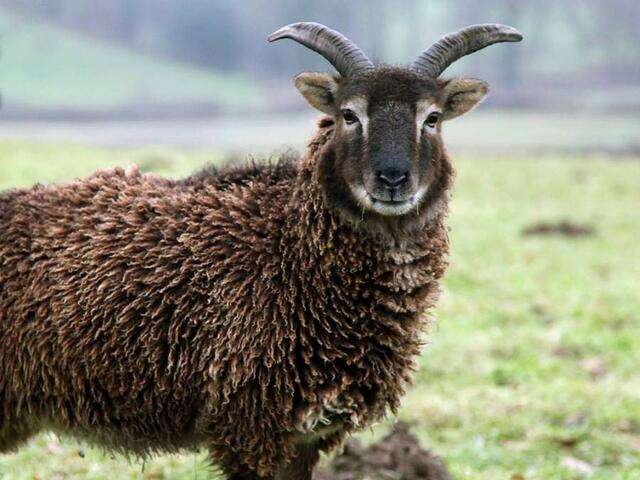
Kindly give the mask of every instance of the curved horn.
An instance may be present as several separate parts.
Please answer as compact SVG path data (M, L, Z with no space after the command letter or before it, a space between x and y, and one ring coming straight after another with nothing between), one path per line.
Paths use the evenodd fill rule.
M446 35L421 54L415 62L410 66L411 70L421 74L436 78L449 66L458 59L495 43L504 42L518 42L522 40L522 34L513 27L497 24L482 24L467 27L459 31Z
M360 48L343 35L320 24L309 22L301 22L288 25L276 31L267 38L271 42L285 38L289 38L317 52L329 61L343 77L353 76L373 68L373 64Z

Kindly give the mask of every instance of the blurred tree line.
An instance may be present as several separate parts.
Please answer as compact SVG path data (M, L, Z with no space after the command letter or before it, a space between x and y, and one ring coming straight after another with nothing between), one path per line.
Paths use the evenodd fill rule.
M0 4L20 13L142 51L204 66L277 76L308 68L326 68L324 62L300 48L282 46L286 51L267 47L265 40L267 34L286 23L302 20L320 21L346 33L375 59L399 62L410 61L432 42L444 34L468 24L490 22L510 23L525 33L526 42L517 48L496 49L482 56L472 57L464 65L475 75L516 83L525 76L538 78L576 75L571 81L605 81L640 82L640 0L576 0L561 2L553 0L487 0L474 2L463 0L403 0L395 2L380 0L332 0L312 1L290 0L246 0L234 2L230 0L104 0L0 0Z

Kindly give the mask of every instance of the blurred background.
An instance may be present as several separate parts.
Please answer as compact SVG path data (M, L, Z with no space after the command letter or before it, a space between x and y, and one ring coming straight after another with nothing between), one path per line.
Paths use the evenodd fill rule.
M440 36L471 23L497 22L516 25L526 36L523 44L497 46L457 62L445 75L470 75L489 81L494 90L471 125L464 121L451 125L449 144L456 147L492 149L517 148L610 150L616 153L638 150L640 98L640 3L635 0L577 0L561 2L550 0L488 0L481 2L431 0L271 1L268 5L261 1L179 0L0 0L0 86L2 97L0 136L79 141L111 145L182 145L235 150L247 148L269 150L287 142L299 148L300 138L309 133L309 119L314 115L291 85L291 78L301 70L332 70L323 58L289 41L268 45L265 36L287 23L303 20L319 21L346 33L377 62L409 63Z
M493 88L486 102L469 115L445 124L443 133L458 172L450 213L452 262L419 367L400 414L424 445L444 457L455 479L472 480L640 480L640 75L640 2L636 0L393 0L240 0L0 0L0 190L82 177L96 169L136 163L142 170L172 177L184 176L210 162L304 147L318 115L293 88L292 76L303 70L333 71L323 58L291 41L267 44L266 36L283 25L300 20L321 22L345 33L377 62L409 63L442 35L474 23L499 22L515 26L525 35L522 43L497 45L457 61L444 76L470 76L487 80ZM93 479L217 479L203 452L132 461L45 433L14 455L0 455L0 480ZM369 442L387 433L389 422L360 437Z

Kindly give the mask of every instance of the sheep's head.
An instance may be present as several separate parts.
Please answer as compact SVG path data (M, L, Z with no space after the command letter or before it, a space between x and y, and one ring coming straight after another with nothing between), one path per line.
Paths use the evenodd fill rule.
M290 38L323 55L341 75L307 72L298 74L294 84L311 105L334 119L335 131L331 147L335 153L330 174L332 185L328 186L341 207L387 217L418 214L423 203L428 201L429 191L440 175L445 158L441 134L442 122L464 114L476 106L488 94L488 85L481 80L469 79L442 80L437 77L458 58L497 42L519 41L522 37L515 29L501 25L479 25L466 28L443 38L427 50L410 66L374 65L359 48L339 33L315 23L296 23L280 29L269 37L269 41Z

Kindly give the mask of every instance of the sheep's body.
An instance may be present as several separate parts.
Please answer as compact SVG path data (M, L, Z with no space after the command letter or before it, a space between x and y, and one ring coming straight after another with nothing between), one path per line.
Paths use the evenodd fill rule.
M323 147L331 137L334 127L326 121L299 164L284 160L269 165L198 175L180 182L118 169L65 185L6 192L0 196L0 450L10 450L43 427L69 433L112 449L143 454L202 445L228 472L242 475L254 471L267 479L296 454L296 445L310 441L328 450L346 434L381 417L388 408L396 409L420 347L427 309L434 304L449 247L444 219L450 175L439 180L441 202L425 226L400 240L371 233L352 222L340 219L325 201L317 182Z

